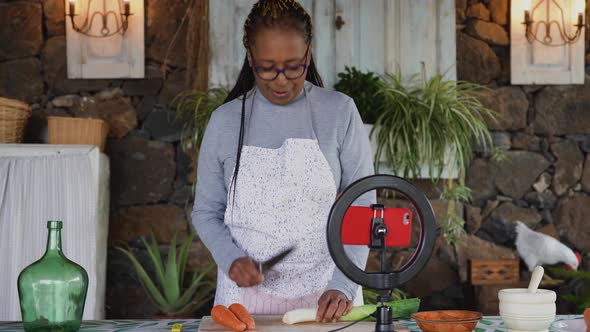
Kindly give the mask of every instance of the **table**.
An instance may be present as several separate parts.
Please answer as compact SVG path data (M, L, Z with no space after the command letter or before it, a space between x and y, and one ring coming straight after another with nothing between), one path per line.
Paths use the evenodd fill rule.
M148 332L164 331L169 332L174 323L183 323L183 332L197 332L200 319L180 319L178 320L111 320L89 321L83 321L80 331L97 332ZM476 332L505 332L506 330L502 321L499 316L484 316L475 329ZM20 332L24 331L20 322L0 322L0 332ZM414 321L410 320L402 320L401 322L408 327L413 332L419 332L421 331ZM568 319L583 319L582 315L558 315L556 321ZM559 330L550 329L551 332L558 332Z

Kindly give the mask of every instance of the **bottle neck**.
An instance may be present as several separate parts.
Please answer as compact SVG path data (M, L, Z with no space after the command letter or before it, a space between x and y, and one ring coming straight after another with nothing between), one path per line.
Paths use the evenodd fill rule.
M48 228L49 233L47 243L46 254L61 254L62 252L61 233L61 229L59 228Z

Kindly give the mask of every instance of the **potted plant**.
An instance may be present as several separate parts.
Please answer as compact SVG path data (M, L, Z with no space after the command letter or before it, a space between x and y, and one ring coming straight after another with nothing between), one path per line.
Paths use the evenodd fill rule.
M492 142L484 117L493 117L492 111L483 105L479 99L479 93L486 88L480 85L463 81L445 80L443 74L436 74L427 80L423 65L422 73L411 76L408 80L404 80L399 70L394 74L386 74L382 77L377 94L383 97L383 102L380 106L380 115L376 122L378 129L376 159L384 153L387 165L395 169L396 173L401 174L406 177L415 177L425 164L430 179L440 179L446 162L450 161L456 164L459 177L464 175L472 154L473 142L490 147ZM376 162L375 167L380 167Z
M158 244L153 235L151 245L142 237L141 239L146 248L155 272L155 278L150 276L134 254L128 248L116 247L130 259L136 271L141 284L148 296L161 311L155 318L191 318L192 314L212 298L215 284L207 278L208 272L215 266L212 262L203 272L194 272L190 279L185 279L185 275L189 252L189 248L195 235L193 231L184 239L177 256L176 233L173 238L168 249L166 264L163 262Z
M384 95L378 92L382 89L386 76L381 76L369 71L365 72L360 71L354 67L345 67L345 71L338 74L339 80L334 87L337 91L342 92L353 98L365 127L369 135L371 145L375 158L374 160L376 172L391 174L401 174L400 170L394 170L390 167L391 163L387 160L385 152L377 156L377 152L379 147L378 140L380 130L380 126L376 126L375 124L382 113L385 102ZM452 163L450 159L450 153L447 151L445 166L442 171L444 177L458 178L457 170ZM417 178L430 178L427 166L421 161L419 171L410 174L410 177Z
M447 178L446 187L440 198L449 202L447 214L441 226L447 242L453 244L458 242L464 231L464 221L456 212L455 206L457 202L467 202L471 196L470 190L464 184L466 170L472 155L473 143L492 148L492 140L483 117L495 118L492 111L484 106L478 98L481 91L487 89L483 86L463 81L444 80L444 75L437 74L427 80L423 64L422 72L407 78L403 77L399 68L394 75L390 73L378 77L371 73L362 73L357 70L347 68L346 72L339 74L340 80L334 87L338 90L346 93L354 99L362 118L366 122L374 119L374 126L366 125L370 130L369 134L373 149L375 172L380 173L388 173L409 178L427 178L434 182ZM376 109L376 119L372 116ZM455 183L454 179L458 180L459 186Z
M213 111L223 104L229 92L227 88L222 87L212 88L207 91L189 90L181 92L173 98L172 105L176 111L177 117L183 119L184 123L181 138L181 147L186 152L196 152L200 145L206 128L211 115Z
M383 97L379 117L376 122L377 134L377 145L375 167L379 168L378 160L385 154L385 164L397 174L407 177L414 177L418 174L426 172L431 180L435 182L446 177L446 187L440 198L449 202L447 212L441 226L447 242L456 245L464 232L464 221L456 212L455 203L470 201L471 193L464 183L467 168L471 159L474 143L492 149L492 140L484 118L494 119L493 111L482 104L479 98L481 92L488 88L474 83L444 79L444 74L436 74L427 80L423 63L422 72L404 81L399 68L395 74L387 74L382 77L377 94ZM452 176L443 176L443 172L450 166L458 181L457 186Z
M380 114L379 108L383 101L383 97L377 94L379 87L380 77L372 72L362 72L355 68L346 66L345 71L337 74L339 81L334 85L334 89L352 97L363 121L367 127L371 129Z
M569 270L566 268L554 266L550 266L546 268L556 279L549 278L549 281L554 285L558 285L565 284L560 291L569 291L569 294L559 295L562 299L575 305L576 313L582 314L586 308L590 308L590 272L587 263L590 258L590 254L589 252L581 262L586 264L580 264L578 270ZM545 275L545 279L549 276Z

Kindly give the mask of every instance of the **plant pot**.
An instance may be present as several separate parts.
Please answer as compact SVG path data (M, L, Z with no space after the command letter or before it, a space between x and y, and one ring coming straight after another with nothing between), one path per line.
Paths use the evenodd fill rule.
M165 313L156 313L152 315L153 320L154 319L193 319L195 318L193 314L185 314Z
M453 158L450 152L445 157L445 166L442 171L441 178L446 179L458 179L458 169L456 163L452 162ZM379 174L390 174L394 175L392 168L387 165L386 161L385 153L382 153L379 161ZM409 178L420 179L430 179L428 165L422 164L419 175L410 175ZM379 129L378 127L370 137L370 142L374 159L377 149L377 138L379 134ZM372 130L374 125L365 123L364 126L369 136ZM437 174L438 170L433 168L433 173ZM402 172L397 171L398 175L402 176Z

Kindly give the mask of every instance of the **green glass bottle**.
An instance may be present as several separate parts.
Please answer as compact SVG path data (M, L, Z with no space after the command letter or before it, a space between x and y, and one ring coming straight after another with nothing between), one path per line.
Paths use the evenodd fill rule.
M18 289L24 330L28 332L71 332L78 331L80 327L85 303L88 285L88 274L82 267L66 258L62 252L61 243L61 237L62 221L48 221L47 225L48 231L47 249L42 258L23 269L18 278Z

